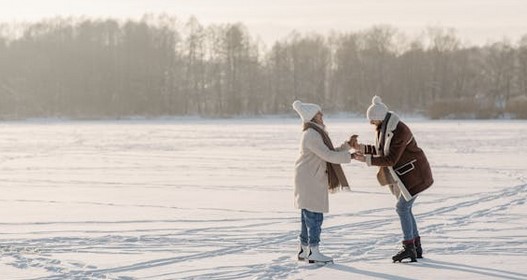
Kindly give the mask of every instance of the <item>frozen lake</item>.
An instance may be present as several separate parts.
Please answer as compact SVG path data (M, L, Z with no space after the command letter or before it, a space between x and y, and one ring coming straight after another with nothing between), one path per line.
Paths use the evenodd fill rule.
M527 279L527 121L433 121L414 119L405 120L428 157L434 174L435 184L419 197L414 208L423 241L426 258L415 264L391 264L391 256L397 252L401 236L393 196L375 181L376 169L355 161L343 166L353 191L330 194L330 213L326 215L323 227L321 251L335 258L335 264L321 267L295 261L300 212L293 207L292 182L294 162L298 155L301 124L297 117L218 120L190 119L80 122L9 122L0 124L0 180L1 184L0 223L0 279L334 279ZM365 120L325 117L333 144L339 144L353 134L359 134L361 142L373 143L373 129Z

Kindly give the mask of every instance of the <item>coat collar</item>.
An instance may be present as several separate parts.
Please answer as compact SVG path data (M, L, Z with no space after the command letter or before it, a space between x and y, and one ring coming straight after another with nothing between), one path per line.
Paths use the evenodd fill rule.
M325 131L326 131L326 127L325 125L321 125L317 123L311 121L308 123L310 123L320 128Z
M391 142L394 135L393 132L397 127L400 120L399 116L393 112L390 111L386 118L383 122L387 122L382 124L381 123L381 127L385 126L385 129L380 129L379 133L376 140L376 147L378 151L382 150L384 156L388 156Z
M400 120L400 117L395 113L391 111L390 110L391 116L388 120L387 127L386 126L386 131L388 131L393 132L396 128Z

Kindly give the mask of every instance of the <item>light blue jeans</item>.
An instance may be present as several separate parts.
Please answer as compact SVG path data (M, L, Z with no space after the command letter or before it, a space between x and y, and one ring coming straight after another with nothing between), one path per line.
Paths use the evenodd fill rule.
M305 246L309 245L310 246L318 246L320 241L321 228L323 220L323 213L313 212L302 208L301 213L301 232L299 236L301 244Z
M396 212L398 213L400 220L402 232L403 232L404 240L412 240L419 236L419 233L417 228L416 221L412 212L412 207L415 200L416 196L409 201L406 201L404 197L401 195L396 205Z

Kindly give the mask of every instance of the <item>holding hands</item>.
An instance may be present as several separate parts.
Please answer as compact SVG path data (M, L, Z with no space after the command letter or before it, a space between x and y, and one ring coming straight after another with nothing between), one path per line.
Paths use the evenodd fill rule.
M358 161L364 162L366 161L365 158L364 154L360 153L361 152L358 152L354 153L354 159Z
M354 134L354 135L351 136L348 142L348 143L352 148L356 150L356 152L352 154L353 158L356 160L363 162L365 162L365 157L360 151L359 153L360 147L360 145L357 139L358 137L359 136Z
M358 135L355 135L355 134L351 136L348 142L349 145L356 150L359 150L360 146L359 146L357 138L358 138Z

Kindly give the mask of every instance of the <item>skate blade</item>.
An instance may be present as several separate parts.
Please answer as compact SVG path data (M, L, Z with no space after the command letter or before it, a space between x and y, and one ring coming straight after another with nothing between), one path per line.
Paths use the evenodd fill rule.
M393 263L399 262L400 263L410 263L417 262L417 259L412 259L408 260L403 259L399 260L393 260Z
M322 264L320 265L328 264L332 264L334 263L333 260L329 261L320 261L312 260L308 260L309 263Z

